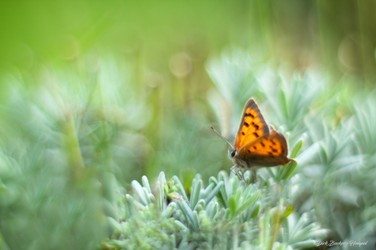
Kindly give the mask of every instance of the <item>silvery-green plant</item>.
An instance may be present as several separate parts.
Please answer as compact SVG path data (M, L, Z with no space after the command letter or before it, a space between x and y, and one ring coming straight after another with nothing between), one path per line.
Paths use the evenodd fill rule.
M364 247L371 250L375 239L376 227L375 220L371 218L376 204L374 198L370 196L375 188L375 183L372 179L375 161L374 150L376 125L375 120L375 94L372 90L368 92L356 87L361 83L355 83L345 79L337 83L332 83L330 79L313 71L308 71L304 74L288 76L282 73L278 73L278 68L267 68L265 64L254 61L251 56L246 56L247 52L242 53L230 51L219 58L209 61L208 70L216 90L210 94L210 101L217 117L220 127L224 128L224 134L231 136L235 132L229 128L237 128L239 109L243 102L243 93L258 98L260 104L263 108L265 117L272 123L276 123L279 130L284 132L290 145L294 145L296 141L303 141L301 153L295 157L299 165L290 181L285 184L285 188L289 194L297 211L296 216L300 217L307 212L313 212L321 225L329 229L328 240L349 242L354 241L368 242ZM230 70L242 73L237 75L244 80L232 82L220 77L225 73L231 76ZM260 173L264 178L273 177L273 173L284 169L264 169ZM222 114L214 108L223 105ZM251 63L252 67L241 67ZM347 243L343 248L349 248ZM241 94L237 91L242 88Z
M281 249L290 249L298 246L314 247L314 240L323 239L326 233L312 218L305 213L304 217L297 220L292 203L287 202L288 198L279 183L261 182L250 186L233 174L229 175L225 172L220 172L217 178L212 176L206 186L200 176L196 175L191 184L189 190L185 189L183 184L176 176L168 181L162 172L153 186L144 175L141 183L132 181L132 191L126 195L121 194L117 210L122 212L109 218L112 225L112 236L101 245L107 249L137 249L141 248L150 249L233 249L237 248L246 249L250 247L260 249L273 249L276 245ZM279 195L269 195L273 192Z

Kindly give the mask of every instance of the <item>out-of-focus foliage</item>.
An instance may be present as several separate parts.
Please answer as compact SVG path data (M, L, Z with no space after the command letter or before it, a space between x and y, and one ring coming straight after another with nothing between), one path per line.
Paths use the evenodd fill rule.
M207 147L214 144L213 137L209 130L209 122L202 109L193 107L197 105L204 107L205 103L191 103L194 112L188 114L189 106L171 106L179 100L164 99L166 87L136 86L131 83L134 77L129 65L113 57L91 58L63 67L48 66L40 69L37 73L23 72L4 74L1 80L6 86L7 91L2 93L0 118L1 152L0 171L1 183L0 210L1 218L0 229L6 245L13 249L31 249L67 247L73 249L91 249L99 244L106 236L106 217L116 195L118 186L114 189L114 182L127 187L131 180L145 173L156 176L162 168L168 173L183 173L186 179L205 164L207 168L199 172L206 176L218 171L222 163L214 152L222 152L224 145ZM178 85L177 92L186 86ZM21 231L24 240L18 239ZM46 234L52 238L45 239ZM32 86L34 81L39 84Z

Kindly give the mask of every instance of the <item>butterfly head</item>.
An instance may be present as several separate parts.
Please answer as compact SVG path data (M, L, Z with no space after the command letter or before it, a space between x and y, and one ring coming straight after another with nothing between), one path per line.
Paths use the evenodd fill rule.
M251 166L250 162L246 162L245 160L240 157L239 156L239 151L234 148L228 151L229 155L229 156L234 164L236 166L240 168L247 169L245 168L250 168Z
M237 155L237 153L236 149L231 148L231 149L228 150L229 157L232 159L233 158Z

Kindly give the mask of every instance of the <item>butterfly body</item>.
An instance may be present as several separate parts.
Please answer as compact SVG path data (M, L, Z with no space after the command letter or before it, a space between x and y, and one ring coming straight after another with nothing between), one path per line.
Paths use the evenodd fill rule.
M275 130L269 125L265 121L256 103L253 99L249 99L244 108L243 113L233 148L230 154L231 159L237 167L243 169L275 166L278 165L284 165L288 163L292 160L287 157L288 151L287 143L285 137L280 133Z

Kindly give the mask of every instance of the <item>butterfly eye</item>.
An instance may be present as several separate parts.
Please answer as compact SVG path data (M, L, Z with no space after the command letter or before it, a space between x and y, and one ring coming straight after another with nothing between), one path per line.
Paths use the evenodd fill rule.
M231 150L233 151L229 151L229 154L231 158L235 157L236 153L236 150Z

